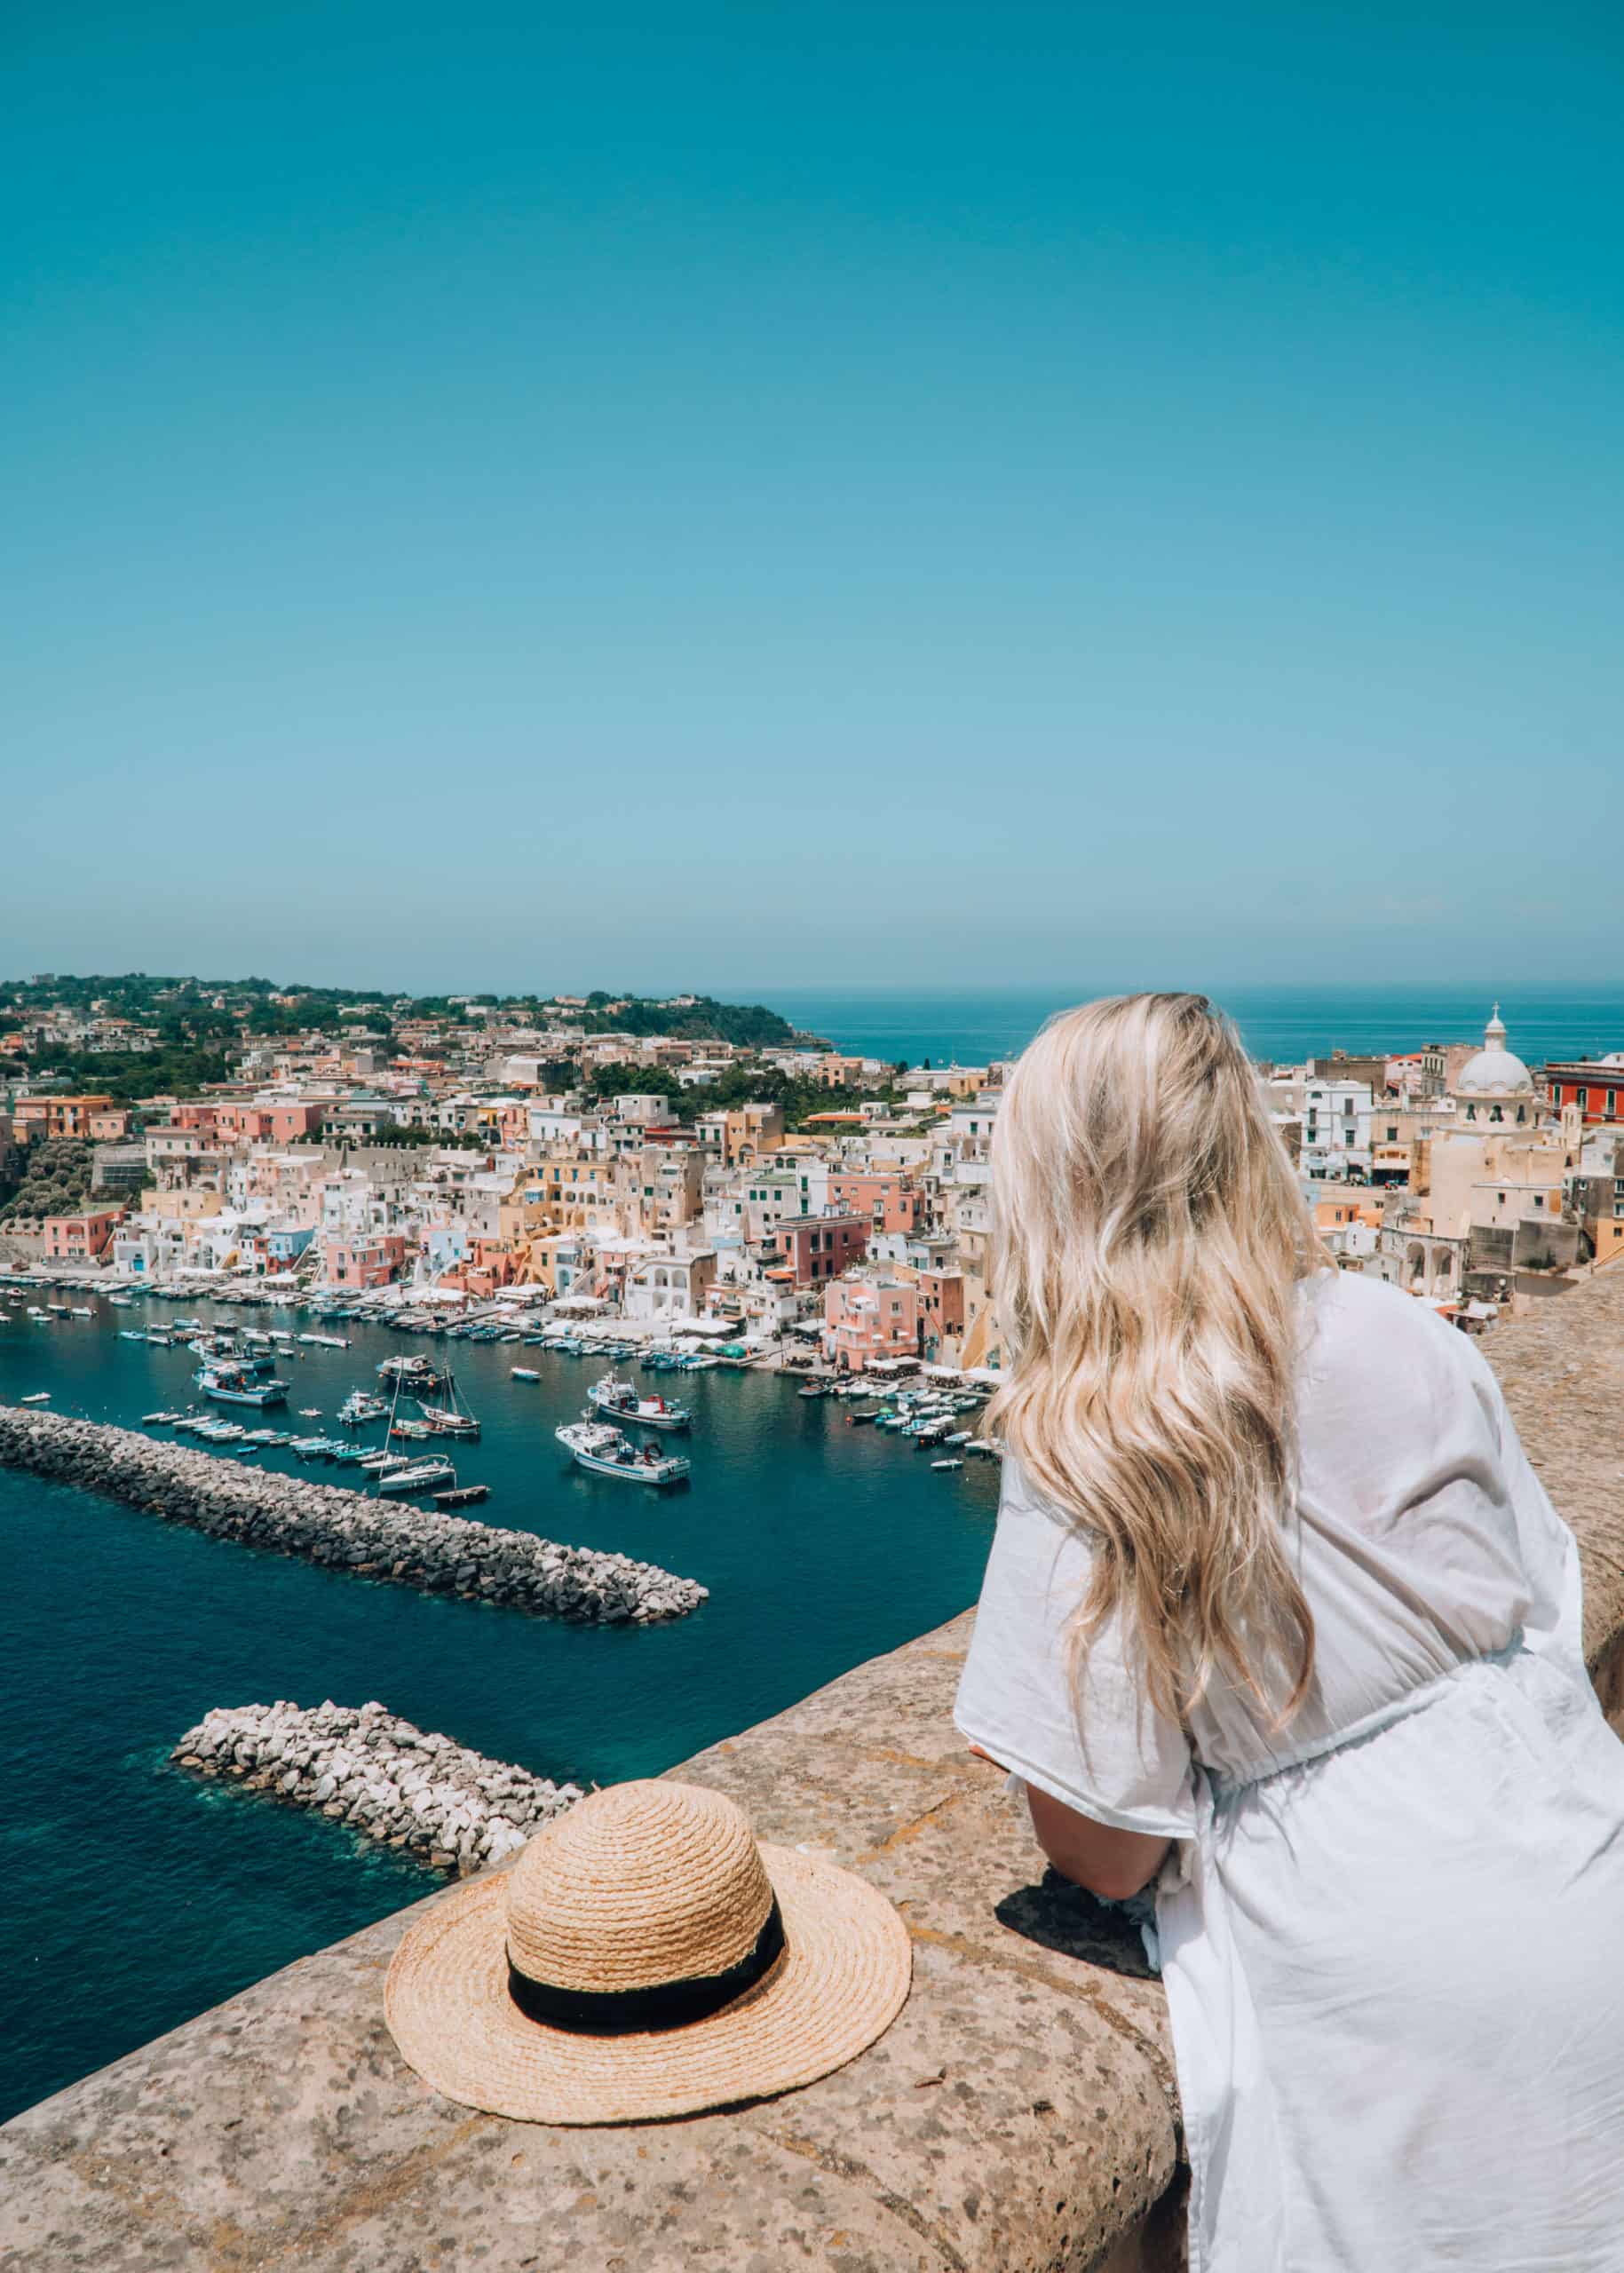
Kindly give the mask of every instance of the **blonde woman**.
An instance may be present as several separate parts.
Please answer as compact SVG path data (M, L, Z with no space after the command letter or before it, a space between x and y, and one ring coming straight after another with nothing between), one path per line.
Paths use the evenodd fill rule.
M1057 1019L1022 1057L999 1112L994 1152L997 1306L1012 1352L994 1422L1007 1445L1002 1507L957 1715L966 1738L1024 1782L1035 1834L1057 1869L1100 1896L1121 1898L1153 1882L1188 2145L1192 2273L1596 2273L1624 2266L1624 1758L1585 1677L1576 1551L1523 1453L1493 1375L1470 1342L1399 1291L1326 1267L1293 1171L1234 1031L1199 996L1145 995L1094 1003Z

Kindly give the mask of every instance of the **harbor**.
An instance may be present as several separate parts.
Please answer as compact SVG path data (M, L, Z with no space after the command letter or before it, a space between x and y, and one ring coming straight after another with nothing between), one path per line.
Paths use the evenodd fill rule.
M355 1468L274 1444L240 1460L262 1416L205 1401L193 1384L199 1333L266 1332L290 1398L264 1418L269 1431L380 1446L390 1402L353 1431L340 1418L352 1395L379 1400L382 1361L417 1354L455 1378L458 1410L476 1416L478 1438L401 1444L406 1453L448 1449L460 1477L490 1495L471 1511L485 1522L658 1565L709 1589L698 1613L638 1629L537 1619L233 1546L77 1487L0 1469L10 1585L0 1592L0 1699L17 1738L12 1802L0 1841L33 1952L8 2082L19 2107L318 1945L360 1928L422 1891L422 1864L337 1820L173 1767L175 1741L223 1699L380 1698L414 1725L562 1786L656 1772L913 1635L923 1616L948 1617L973 1598L990 1533L999 1477L990 1458L935 1474L924 1448L846 1418L883 1398L800 1397L797 1376L717 1363L668 1372L583 1344L579 1350L399 1333L369 1321L212 1302L35 1287L16 1306L0 1295L0 1404L113 1424L197 1453L227 1476L353 1488ZM692 1479L677 1490L632 1490L577 1467L554 1440L555 1429L578 1422L606 1366L692 1411L692 1428L646 1437L692 1460ZM173 1962L78 1992L75 1953L87 1932L168 1934ZM86 1910L74 1922L28 1857L71 1852L86 1869ZM141 1422L194 1404L245 1436L213 1448L194 1433ZM303 1330L347 1340L347 1349L297 1341ZM215 1896L223 1883L235 1891L226 1923ZM516 1358L539 1378L511 1379Z

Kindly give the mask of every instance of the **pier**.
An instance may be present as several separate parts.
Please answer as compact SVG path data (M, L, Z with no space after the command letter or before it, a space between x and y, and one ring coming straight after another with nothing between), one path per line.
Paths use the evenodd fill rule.
M708 1588L649 1564L566 1545L396 1501L386 1504L352 1492L231 1465L208 1453L117 1428L0 1405L0 1463L99 1493L204 1533L384 1581L579 1622L653 1623L689 1614L708 1597Z
M583 1795L576 1785L560 1785L459 1746L449 1737L424 1731L375 1701L350 1709L328 1701L311 1709L285 1701L213 1709L177 1743L170 1757L178 1767L201 1776L235 1778L250 1790L321 1814L372 1839L410 1852L432 1867L468 1876L520 1850L532 1834Z

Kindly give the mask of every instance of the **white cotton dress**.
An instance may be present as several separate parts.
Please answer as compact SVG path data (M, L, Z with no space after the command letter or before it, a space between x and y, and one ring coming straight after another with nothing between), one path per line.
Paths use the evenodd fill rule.
M1191 2273L1596 2273L1624 2268L1624 1749L1601 1716L1582 1662L1578 1555L1521 1448L1493 1374L1475 1346L1424 1306L1376 1281L1330 1273L1306 1283L1297 1402L1301 1475L1288 1531L1317 1629L1317 1679L1310 1702L1274 1743L1242 1698L1228 1688L1202 1704L1186 1733L1143 1706L1121 1631L1103 1634L1082 1667L1080 1715L1066 1682L1063 1628L1086 1583L1089 1546L1042 1506L1007 1462L1002 1502L956 1717L963 1734L1027 1781L1102 1823L1180 1841L1157 1889L1158 1927L1191 2165Z

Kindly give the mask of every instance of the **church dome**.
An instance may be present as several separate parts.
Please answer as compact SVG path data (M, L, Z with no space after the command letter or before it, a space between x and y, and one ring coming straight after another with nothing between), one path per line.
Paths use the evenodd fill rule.
M1506 1031L1496 1004L1485 1033L1484 1048L1466 1062L1454 1082L1455 1093L1464 1097L1525 1097L1533 1094L1533 1081L1525 1063L1506 1049Z

